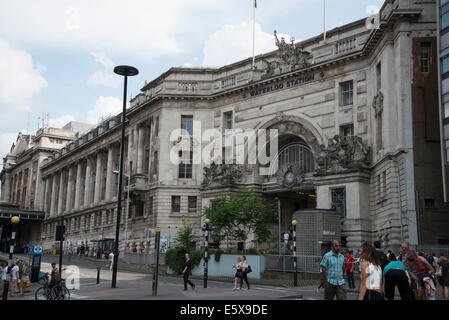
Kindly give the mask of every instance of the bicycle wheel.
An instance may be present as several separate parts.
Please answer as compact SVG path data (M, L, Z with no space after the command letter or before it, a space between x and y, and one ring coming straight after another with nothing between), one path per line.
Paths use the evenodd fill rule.
M35 293L35 300L52 300L52 298L51 293L49 289L44 287L41 287L37 289Z
M70 291L66 288L65 284L62 288L62 299L65 300L69 300L70 298Z

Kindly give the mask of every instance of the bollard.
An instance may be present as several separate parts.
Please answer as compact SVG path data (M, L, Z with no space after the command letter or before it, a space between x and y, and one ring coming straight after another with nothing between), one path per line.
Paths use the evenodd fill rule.
M99 284L100 282L100 272L101 268L99 267L97 267L97 280L96 284Z
M160 241L160 228L156 228L155 241L155 260L153 268L153 277L152 290L152 294L153 296L157 296L158 276L159 259Z
M297 222L298 221L294 220L292 222L294 232L293 233L294 250L293 255L294 253L294 287L297 287L297 265L296 248L296 228Z

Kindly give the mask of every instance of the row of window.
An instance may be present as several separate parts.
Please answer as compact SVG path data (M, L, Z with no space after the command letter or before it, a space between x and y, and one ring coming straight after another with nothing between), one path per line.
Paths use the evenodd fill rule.
M172 196L171 199L171 211L174 213L180 213L181 211L181 196ZM188 196L188 211L196 211L197 207L197 197L195 196Z

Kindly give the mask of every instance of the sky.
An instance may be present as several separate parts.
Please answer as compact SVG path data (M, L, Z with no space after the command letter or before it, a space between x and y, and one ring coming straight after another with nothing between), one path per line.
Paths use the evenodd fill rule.
M71 121L78 121L97 124L101 118L119 113L122 107L123 89L123 79L113 73L114 66L123 64L135 66L139 71L139 75L128 79L128 98L136 96L146 81L150 82L172 67L195 66L221 67L252 56L253 14L254 0L38 0L0 0L0 154L2 159L9 151L19 132L34 134L44 114L49 114L49 124L53 127L61 127ZM276 50L273 34L274 29L288 40L293 36L297 42L323 33L324 0L257 0L256 19L256 55ZM384 0L326 0L326 24L327 30L370 16L380 9Z

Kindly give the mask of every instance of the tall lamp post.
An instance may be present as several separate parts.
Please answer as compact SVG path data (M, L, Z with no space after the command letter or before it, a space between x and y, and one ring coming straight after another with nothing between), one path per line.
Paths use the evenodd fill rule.
M297 284L297 264L296 247L296 229L297 221L295 220L292 221L293 231L293 243L294 249L293 253L294 257L294 285L296 288Z
M137 69L131 66L122 65L114 68L114 73L119 75L124 76L124 88L123 101L122 124L122 130L120 150L119 178L118 202L117 213L116 233L113 263L113 268L112 277L111 288L116 288L117 269L119 250L119 235L120 229L121 207L121 198L123 179L123 165L124 153L125 133L126 111L127 80L128 76L134 76L139 73Z
M8 262L8 272L6 280L4 282L3 300L7 300L8 296L9 286L9 282L12 272L13 263L12 262L14 250L14 246L16 235L16 225L20 222L20 218L17 216L15 216L11 218L12 228L10 244L10 250Z
M128 241L128 237L127 233L128 227L129 207L129 199L130 181L130 176L126 174L122 174L128 179L127 188L127 204L126 209L125 228L125 250ZM113 174L119 175L119 171L113 171Z
M208 266L208 240L209 232L208 234L209 229L210 219L205 219L205 243L204 270L204 288L207 288Z

